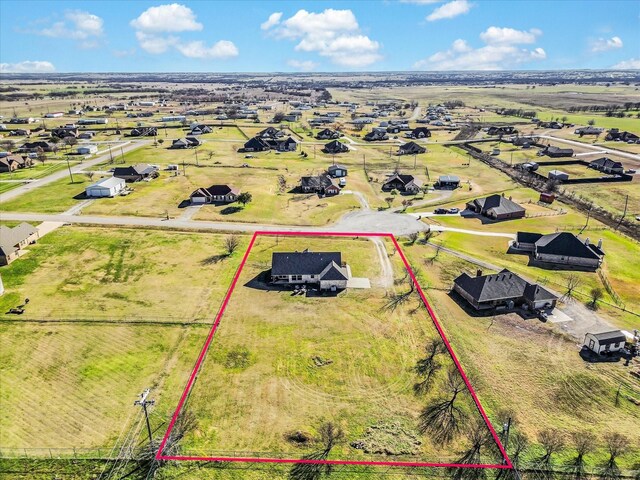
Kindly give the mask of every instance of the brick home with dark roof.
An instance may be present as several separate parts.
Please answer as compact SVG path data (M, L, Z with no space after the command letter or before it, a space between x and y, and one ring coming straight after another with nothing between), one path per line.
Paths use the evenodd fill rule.
M318 285L321 290L341 290L346 288L349 277L349 271L347 265L342 263L341 252L312 252L305 250L301 252L272 252L271 284L290 285L305 284Z

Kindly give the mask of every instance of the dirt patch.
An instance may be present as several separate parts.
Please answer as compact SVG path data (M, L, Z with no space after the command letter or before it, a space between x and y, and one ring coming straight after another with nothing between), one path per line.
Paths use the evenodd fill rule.
M392 456L401 455L414 455L420 452L421 442L416 434L399 422L394 422L390 423L382 423L368 427L362 439L351 442L351 447L362 450L366 453L380 454Z

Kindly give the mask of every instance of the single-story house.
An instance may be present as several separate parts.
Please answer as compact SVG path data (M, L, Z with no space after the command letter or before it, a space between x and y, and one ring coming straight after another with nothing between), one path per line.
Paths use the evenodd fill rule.
M586 126L588 127L583 127L576 129L574 133L581 136L586 135L599 135L605 130L602 128L591 126Z
M328 128L325 128L316 134L316 139L323 140L329 140L336 139L340 137L340 133L336 131L332 130Z
M365 141L381 141L388 140L388 135L384 132L378 130L374 130L368 133L363 137Z
M7 265L17 258L21 249L31 243L35 242L39 235L37 228L28 223L24 222L12 228L0 224L0 265Z
M98 146L96 145L92 144L90 145L82 145L77 147L77 153L82 155L93 154L98 152Z
M417 127L412 130L406 134L407 139L408 138L412 138L416 139L425 138L431 137L431 133L429 129L426 127Z
M531 144L535 141L529 137L524 137L520 136L518 137L513 138L512 143L515 146L519 146L523 148L530 148Z
M248 152L253 152L266 151L271 149L270 145L263 139L257 136L248 140L244 145L241 151Z
M329 290L333 291L346 289L349 276L347 265L343 264L340 252L311 252L307 250L301 252L272 252L271 284L288 285L305 284L318 285L321 290Z
M604 139L608 141L617 140L625 142L639 142L640 138L639 136L633 133L626 131L620 132L618 128L611 128Z
M588 238L583 241L572 233L562 232L544 235L536 233L524 232L517 232L516 239L512 244L512 248L529 253L533 259L542 262L557 265L561 265L597 270L602 263L605 254L602 248L602 241L600 240L597 245L591 244Z
M382 186L382 191L390 191L397 190L402 193L411 194L417 194L422 186L423 185L421 181L411 175L407 175L396 173L394 173L386 179Z
M554 146L549 146L549 145L539 152L539 155L544 155L548 156L552 158L567 157L572 157L574 154L574 150L569 148L561 148Z
M192 204L230 203L235 202L240 194L240 190L234 186L219 184L213 185L207 188L199 188L190 195L190 200Z
M598 333L587 333L585 336L584 345L590 350L599 355L604 355L616 352L618 352L624 348L626 341L626 336L622 331L618 330L610 331Z
M64 127L55 128L51 130L51 136L56 137L61 139L71 137L77 138L79 135L79 131L77 127L73 126L62 126Z
M188 137L178 139L173 141L171 148L174 149L179 149L196 147L201 145L203 143L195 137L188 136Z
M569 179L569 174L560 170L555 169L548 172L548 178L551 180L565 181Z
M515 134L518 132L516 128L512 126L493 126L488 129L487 133L492 136L497 135L508 135Z
M198 125L193 125L189 134L191 136L211 133L212 131L211 127L208 126L203 124L196 124Z
M524 217L526 211L523 207L502 195L495 194L487 197L478 198L466 203L466 209L495 220L503 220L507 219L520 218Z
M542 128L558 129L562 129L565 125L561 123L556 121L552 121L546 122L543 121L538 123L538 126Z
M130 135L131 136L139 137L140 136L156 136L157 134L157 127L138 127L131 130Z
M281 130L277 129L274 127L266 127L268 128L264 129L257 133L256 137L259 138L265 138L276 139L284 136L284 132Z
M348 171L347 167L339 164L334 164L330 166L329 166L327 170L327 172L330 176L334 178L338 178L347 176L348 172Z
M320 175L316 176L302 176L300 183L300 188L303 193L316 193L320 195L332 196L340 193L340 188L332 178L328 175Z
M555 308L558 297L539 285L530 283L514 273L505 269L496 274L483 275L479 269L475 278L464 272L454 280L453 289L465 299L475 310L500 309L512 309L519 306L524 306L531 311L545 309L549 310Z
M459 177L452 175L443 175L439 176L438 180L435 185L436 188L443 189L457 189L460 185L460 181Z
M19 155L10 155L0 158L0 172L5 173L14 171L20 169L31 167L33 164L33 160L27 156L28 157L24 157Z
M613 174L620 174L624 173L624 168L621 162L617 161L614 161L607 157L603 157L598 159L597 159L590 162L589 167L604 173Z
M49 142L43 141L36 141L34 142L28 142L22 145L21 150L31 152L35 152L39 147L45 152L53 152L54 144Z
M426 148L412 141L401 145L400 144L397 154L400 155L412 155L421 154L426 152Z
M113 175L114 177L121 178L128 182L136 182L148 178L156 178L159 174L157 167L147 164L138 164L133 166L123 167L115 167Z
M85 192L86 196L92 198L113 197L125 189L125 181L123 178L113 177L108 177L102 179L91 185L86 187Z
M342 142L338 140L333 140L326 144L322 150L324 153L331 154L347 153L349 150L348 146Z

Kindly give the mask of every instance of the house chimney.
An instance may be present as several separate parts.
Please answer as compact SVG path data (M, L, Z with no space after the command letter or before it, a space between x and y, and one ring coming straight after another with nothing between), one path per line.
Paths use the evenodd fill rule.
M590 244L590 240L589 237L587 237L584 243L585 243L586 247L587 246Z
M482 271L481 269L477 269L476 277L478 277L482 276Z
M602 239L599 239L597 246L600 250L602 247Z

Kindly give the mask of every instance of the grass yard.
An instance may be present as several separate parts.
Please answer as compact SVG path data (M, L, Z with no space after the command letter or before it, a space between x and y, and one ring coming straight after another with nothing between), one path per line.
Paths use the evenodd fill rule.
M213 256L224 254L224 235L129 229L107 229L84 227L63 227L47 235L28 248L28 253L1 270L6 292L0 298L0 319L18 321L23 318L49 320L69 319L100 320L203 321L208 322L215 312L240 259L238 253L215 264ZM24 298L31 299L23 316L4 315L7 310L23 302ZM241 247L246 244L246 239L241 236Z
M405 253L419 276L421 284L429 287L426 293L454 348L494 423L503 421L508 416L512 416L516 430L527 435L533 444L537 443L537 436L543 429L558 428L566 433L590 431L598 438L598 450L586 459L593 466L606 460L603 435L618 431L630 438L630 448L622 462L629 469L637 459L640 436L640 410L632 401L640 401L640 389L621 362L617 363L587 364L578 355L580 346L560 332L535 320L524 320L515 314L481 317L469 315L448 293L453 279L462 271L475 272L476 266L442 251L435 255L436 249L418 243L405 249ZM527 452L530 460L540 454L540 450L535 446ZM618 386L624 393L619 405L614 405ZM572 453L569 446L561 455L568 457Z
M345 438L334 447L329 455L331 459L442 461L454 459L466 444L465 434L480 417L468 394L460 393L460 406L463 417L460 435L455 435L452 442L439 442L427 432L421 434L417 427L419 415L425 406L448 394L443 384L452 361L446 352L436 356L441 366L431 390L421 395L414 393L413 386L419 379L412 368L423 355L426 344L438 335L417 295L412 295L406 303L392 311L383 307L391 300L380 286L365 290L348 289L336 296L309 297L293 296L290 291L268 291L255 282L269 268L272 252L308 248L313 251L330 249L341 251L354 276L367 276L375 286L380 269L374 244L366 240L297 238L286 237L258 237L219 326L182 415L190 415L196 425L180 442L180 454L241 456L246 455L301 457L314 454L321 446L319 429L323 422L331 422L344 430ZM406 272L397 253L391 255L397 291L407 292ZM482 454L485 461L496 462L488 450ZM359 441L365 451L350 445Z

